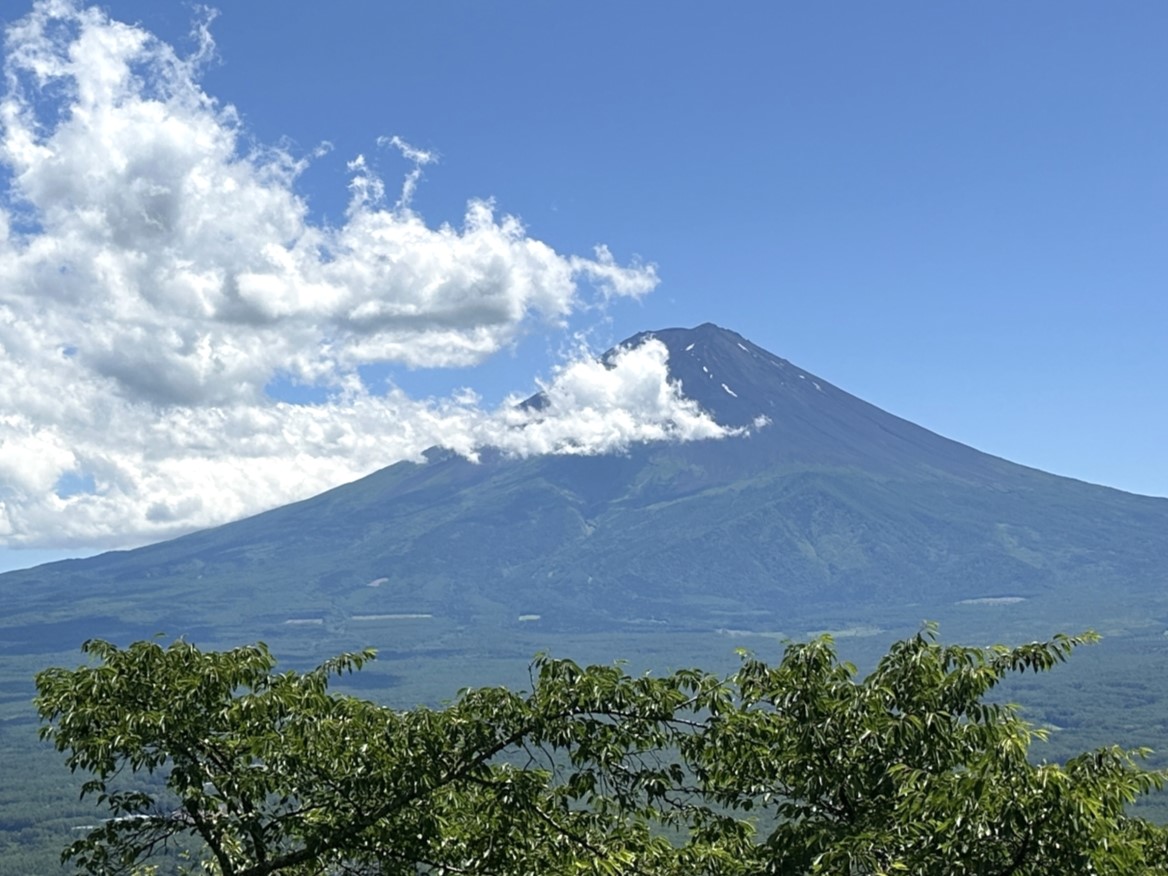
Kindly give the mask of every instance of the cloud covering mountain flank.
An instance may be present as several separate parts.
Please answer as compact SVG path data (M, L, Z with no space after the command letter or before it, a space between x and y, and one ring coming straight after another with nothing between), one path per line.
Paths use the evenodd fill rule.
M45 0L7 29L0 120L0 180L8 185L0 205L0 545L123 545L210 525L304 496L442 443L467 454L489 443L514 453L599 452L646 440L715 437L725 432L667 382L664 346L651 342L616 357L610 369L585 359L562 366L545 389L550 402L542 411L484 410L472 394L418 401L395 389L376 394L360 381L358 366L389 362L428 367L475 365L538 327L562 328L572 314L600 300L647 295L658 283L652 265L618 263L603 245L590 257L560 254L487 201L471 200L460 226L429 226L410 204L422 169L434 156L395 138L384 141L414 164L394 202L362 156L350 161L350 201L341 225L314 223L295 185L305 163L281 149L249 146L236 111L202 92L197 73L214 48L205 25L197 52L185 58L147 32L66 0ZM328 400L310 405L285 402L266 391L275 378L321 388Z

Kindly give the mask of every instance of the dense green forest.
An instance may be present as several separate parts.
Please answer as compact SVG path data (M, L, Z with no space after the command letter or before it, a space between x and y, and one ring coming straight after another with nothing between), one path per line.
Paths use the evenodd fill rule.
M39 673L37 705L45 733L105 812L75 833L67 856L89 873L129 873L151 861L169 873L184 861L203 860L221 874L441 872L500 873L931 873L1168 872L1168 833L1130 807L1166 778L1135 753L1110 744L1064 760L1043 757L1042 740L1064 731L1030 722L998 696L1003 683L1034 680L1095 635L989 648L941 645L927 628L892 645L865 673L840 658L830 636L787 645L774 665L743 652L738 668L727 675L689 668L657 676L540 657L533 663L526 693L500 687L471 687L443 706L394 709L329 687L330 677L362 668L372 653L345 654L306 671L279 671L266 645L205 652L187 643L86 644L91 662L76 669L54 668Z
M1153 747L1147 766L1168 766L1162 753L1168 750L1168 701L1160 681L1168 640L1149 624L1146 632L1136 623L1127 629L1105 627L1103 640L1052 673L1009 675L987 699L1020 704L1020 716L1049 732L1048 740L1031 745L1031 760L1063 762L1083 751L1115 743L1125 748ZM6 654L0 688L0 749L4 751L5 781L0 784L0 875L9 876L57 872L59 852L102 816L90 799L78 799L83 776L71 774L49 743L37 740L38 722L33 705L35 673L51 665L77 665L77 651L48 651L38 654ZM473 652L446 653L444 639L425 641L425 622L396 625L400 653L383 646L379 658L355 674L335 679L330 690L366 698L403 711L423 703L438 709L461 688L505 684L515 691L531 687L526 668L532 654L550 645L534 631L521 631ZM563 637L552 643L556 653L572 654L582 662L610 663L614 654L628 655L628 672L664 674L683 665L700 665L725 676L737 669L734 645L747 647L765 659L782 653L778 635L649 633L633 638L622 635ZM854 627L843 617L822 619L820 628L834 631L840 653L866 673L872 670L892 642L887 631ZM968 642L1027 640L1008 622L1016 607L986 607L988 625L944 626L945 638ZM307 671L326 657L303 631L294 630L270 643L281 656L281 666ZM1168 822L1167 792L1140 799L1129 810L1159 824ZM232 644L211 642L214 647L230 648ZM798 636L809 638L814 628Z

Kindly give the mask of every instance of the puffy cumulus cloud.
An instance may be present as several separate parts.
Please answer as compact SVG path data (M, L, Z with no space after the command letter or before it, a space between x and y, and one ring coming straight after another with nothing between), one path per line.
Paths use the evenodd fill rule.
M141 542L221 522L304 496L442 443L468 455L488 443L515 454L605 452L637 441L713 437L724 432L667 382L664 348L654 342L618 355L609 368L586 359L563 366L545 388L545 406L484 411L472 395L417 401L396 390L376 395L361 383L357 367L382 361L429 367L476 364L538 326L561 328L573 313L613 297L644 296L658 283L653 265L618 263L603 245L590 257L560 254L488 201L472 200L460 225L431 227L412 209L412 195L434 155L395 138L381 140L413 164L391 206L383 183L360 155L351 162L350 202L341 225L315 224L295 187L305 162L280 149L248 146L238 115L200 89L199 68L215 51L205 22L195 54L185 57L144 30L68 0L43 0L5 32L5 94L0 99L0 176L9 186L0 204L0 545L121 545ZM286 404L264 392L275 377L321 388L328 401L311 405Z
M484 410L473 393L465 392L448 399L413 400L399 390L373 396L357 383L323 404L209 405L171 406L145 416L139 405L116 397L89 411L83 404L50 425L37 425L24 418L0 419L0 484L0 538L11 545L121 545L139 543L215 524L310 495L399 459L420 459L425 448L442 445L474 459L479 448L490 446L517 457L549 453L592 454L621 451L640 441L713 439L739 433L718 425L668 379L666 347L650 339L638 347L618 351L607 363L587 356L561 366L543 386L540 405L522 405L513 397L494 410ZM86 480L92 489L70 494L61 480Z
M594 283L604 295L642 296L657 283L652 266L619 266L602 247L593 259L561 255L484 201L471 201L461 226L429 227L409 206L423 166L435 158L395 137L383 140L415 164L394 207L386 208L384 186L361 156L352 161L351 199L344 223L335 228L314 225L293 186L304 164L278 148L241 151L238 115L202 92L196 79L198 61L210 52L209 35L194 59L185 59L146 32L61 0L47 0L7 30L5 96L0 103L0 153L13 179L1 247L4 303L24 319L36 317L41 333L76 349L77 362L129 398L160 403L219 404L249 392L256 397L277 368L314 383L335 385L358 363L381 360L428 366L471 365L515 340L533 319L559 323L581 303L580 279Z
M634 443L664 440L685 441L724 437L739 432L719 426L693 400L683 397L679 384L670 380L667 366L668 350L660 340L649 339L636 347L618 349L608 362L586 356L560 368L553 379L542 386L538 405L506 404L476 435L479 444L499 447L516 456L547 454L590 454L626 449Z

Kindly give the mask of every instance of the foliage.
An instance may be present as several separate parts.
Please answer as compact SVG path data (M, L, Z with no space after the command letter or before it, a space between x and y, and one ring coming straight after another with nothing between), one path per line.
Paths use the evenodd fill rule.
M328 690L329 676L358 669L373 653L345 654L308 673L275 672L275 660L264 645L207 653L186 642L141 642L123 649L102 641L88 641L89 666L43 671L37 678L42 729L75 769L93 775L84 788L109 810L110 818L63 854L89 873L130 873L168 850L191 849L204 871L232 876L351 873L640 874L921 873L925 874L1168 873L1166 830L1125 814L1125 806L1164 782L1165 774L1140 767L1139 754L1108 747L1056 765L1028 761L1030 742L1043 736L1011 707L986 698L1007 674L1050 669L1091 634L1013 648L942 646L928 629L895 645L866 678L838 659L829 637L789 646L776 666L746 655L738 672L725 679L694 669L662 677L630 676L623 669L538 658L527 694L492 687L466 690L446 708L396 710ZM143 773L165 776L165 787L153 792Z

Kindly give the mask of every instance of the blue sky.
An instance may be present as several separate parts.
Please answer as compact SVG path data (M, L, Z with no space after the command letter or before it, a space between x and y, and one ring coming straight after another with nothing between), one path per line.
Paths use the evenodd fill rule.
M201 92L238 111L235 148L276 147L307 164L286 187L305 203L311 228L345 228L356 155L383 181L391 203L412 164L377 139L396 136L432 156L407 207L431 229L463 225L468 199L493 199L497 216L519 216L525 235L564 256L587 258L603 243L630 285L655 265L656 287L556 299L552 318L535 305L466 361L437 369L419 352L371 356L356 369L374 395L390 380L409 400L450 399L458 387L473 387L486 409L564 368L582 331L596 349L645 329L714 321L865 399L963 443L1037 468L1147 494L1168 495L1168 343L1168 71L1163 50L1168 8L1156 3L901 4L740 4L728 9L693 3L315 4L257 1L224 6L210 24L215 50L196 75ZM134 543L211 518L183 510L218 500L196 494L165 508L144 498L147 487L97 446L59 464L80 490L136 490ZM138 25L186 57L197 49L189 31L199 12L181 4L114 2L104 5L112 19ZM0 548L0 568L88 547L82 522L54 543L46 505ZM308 391L281 377L267 383L268 393L313 401L337 390L336 374ZM137 381L121 392L161 393L168 404L176 384L150 388ZM200 383L200 407L230 404ZM26 98L41 109L57 99L49 91ZM92 529L97 546L116 546L115 536Z

